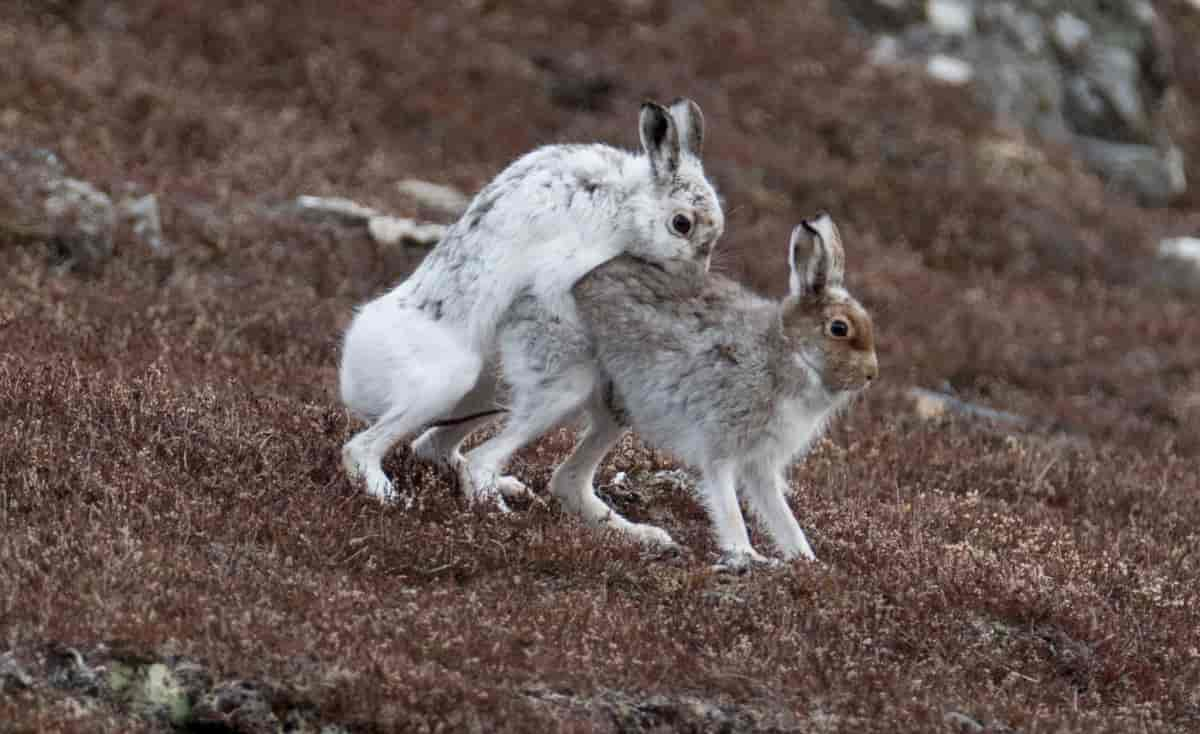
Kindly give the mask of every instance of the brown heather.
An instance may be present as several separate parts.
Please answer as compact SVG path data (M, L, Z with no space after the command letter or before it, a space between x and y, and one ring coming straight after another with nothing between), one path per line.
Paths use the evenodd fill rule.
M51 648L109 645L139 656L178 655L201 662L215 677L257 680L353 731L617 731L668 730L955 731L945 715L956 711L998 732L1200 730L1200 322L1195 301L1153 289L1147 272L1157 238L1200 231L1200 197L1148 212L1109 192L1064 152L1002 129L958 90L864 64L864 44L825 3L763 3L460 3L437 11L397 2L16 1L0 10L0 150L50 147L76 175L118 195L129 182L159 197L172 254L155 259L124 232L114 261L94 274L63 270L40 241L0 234L0 644L37 677ZM628 471L635 491L609 495L631 518L658 521L693 550L687 557L663 559L582 527L547 500L503 518L467 509L448 478L397 451L387 469L420 498L409 514L374 504L340 475L337 451L353 429L335 396L337 340L354 304L401 278L420 255L373 245L362 231L296 219L283 206L299 193L341 195L403 214L421 214L392 185L407 175L476 189L513 157L543 142L600 139L633 146L638 101L692 95L708 116L707 165L725 198L729 224L717 266L766 291L783 288L782 244L797 218L825 208L837 216L847 242L851 285L876 316L883 378L795 471L796 506L821 561L730 579L713 575L706 519L693 498L650 479L671 462L628 439L603 472ZM166 728L105 704L84 708L44 680L25 692L0 684L0 731L120 731ZM914 416L905 389L947 383L964 399L1030 417L1030 431ZM1175 100L1194 190L1200 190L1200 89L1193 73ZM1160 6L1175 19L1177 70L1200 69L1200 16L1179 0ZM570 442L561 432L522 453L515 468L539 493ZM1032 162L1000 161L986 152L1005 140L1030 146ZM697 700L717 706L722 721L697 715Z

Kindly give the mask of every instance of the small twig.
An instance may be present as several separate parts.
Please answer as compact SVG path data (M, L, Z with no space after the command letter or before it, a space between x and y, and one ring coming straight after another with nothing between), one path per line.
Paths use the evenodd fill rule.
M486 417L508 412L508 410L503 408L498 408L479 412L460 417L445 419L428 424L429 427L446 427L453 426Z

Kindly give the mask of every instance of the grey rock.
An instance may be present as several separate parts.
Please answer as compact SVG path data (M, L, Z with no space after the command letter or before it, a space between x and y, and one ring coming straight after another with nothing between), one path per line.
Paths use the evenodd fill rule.
M1001 38L1009 45L1028 54L1042 54L1047 48L1046 33L1042 19L1036 13L1024 10L1009 2L989 2L983 4L976 16L977 25L982 34Z
M379 215L369 219L367 224L369 232L373 239L381 244L390 245L402 242L408 242L416 245L431 247L444 237L447 229L445 225L430 223L420 223L410 219L383 215Z
M978 73L975 78L975 95L986 106L991 108L998 118L1036 131L1041 135L1053 140L1066 140L1070 134L1059 109L1062 92L1062 74L1054 62L1042 56L1031 56L998 38L984 38L973 45L971 58Z
M1076 57L1082 46L1091 36L1091 28L1087 23L1070 11L1058 13L1053 20L1051 36L1058 51L1068 58Z
M1078 133L1093 136L1104 137L1117 126L1113 125L1114 115L1110 106L1095 85L1082 76L1073 76L1066 82L1063 99L1063 113L1071 128Z
M39 149L0 152L0 236L17 241L51 243L67 261L88 269L100 265L112 256L116 218L115 208L108 196L89 183L66 175L62 162L51 152Z
M1200 296L1200 237L1177 237L1162 240L1158 246L1152 274L1152 278L1156 284L1168 290L1187 295Z
M955 711L949 711L944 716L944 721L956 731L972 733L984 731L984 727L981 723L963 713Z
M926 16L931 27L939 34L957 36L965 36L973 32L975 22L973 4L964 0L926 0Z
M642 694L610 689L601 689L587 694L535 685L522 691L528 700L549 707L599 714L613 723L618 731L627 732L646 731L762 732L835 730L858 730L847 726L850 722L840 722L840 727L817 725L831 722L812 720L805 722L794 712L767 704L760 706L713 702L687 695Z
M1028 420L1018 415L971 404L940 392L915 387L910 388L907 395L913 403L916 413L922 418L933 419L955 414L968 417L978 418L1009 426L1023 426L1028 424Z
M1096 171L1114 187L1133 195L1145 206L1164 206L1186 190L1187 186L1182 153L1175 146L1164 150L1148 145L1119 143L1093 137L1081 135L1075 137L1075 149L1089 167Z
M55 644L46 646L45 668L32 675L26 674L11 653L0 654L0 696L46 683L58 689L67 706L80 711L113 710L153 723L188 731L220 731L252 734L283 731L314 734L344 734L350 730L336 722L322 721L316 705L295 692L265 681L238 679L216 679L206 665L172 653L170 641L150 655L126 648L112 649L104 643L84 649Z
M133 235L153 252L157 254L164 253L167 248L164 240L160 215L157 198L151 193L140 197L128 197L122 200L119 205L119 211L122 218L130 225Z
M871 63L878 65L888 65L898 63L901 59L902 50L900 41L894 36L887 33L878 37L872 47L868 56Z
M929 58L926 67L927 73L932 77L944 83L956 85L965 84L970 81L973 75L973 70L971 64L959 58L941 54L937 54Z
M343 197L323 197L302 195L296 198L296 206L302 215L315 220L332 220L347 223L365 223L373 217L379 216L381 212Z
M278 732L281 728L281 723L273 711L268 693L255 683L242 680L228 680L218 684L200 698L192 708L190 724L195 727L225 727L234 731L253 733Z
M1104 101L1111 112L1103 129L1096 131L1076 129L1080 133L1098 136L1115 141L1149 143L1153 138L1153 132L1139 88L1140 68L1136 56L1126 48L1097 44L1087 44L1084 51L1080 71L1082 75Z
M83 655L79 650L69 647L57 647L48 654L48 682L55 687L93 697L100 693L102 681L101 671L89 666Z
M924 16L923 3L918 0L843 0L842 4L846 6L852 18L870 30L897 30L922 20Z
M1092 169L1146 206L1163 206L1186 190L1181 152L1173 145L1158 113L1171 82L1171 33L1145 0L928 0L924 3L842 0L840 4L861 26L881 35L869 54L872 63L893 65L912 63L944 82L968 84L977 98L1001 120L1031 129L1052 141L1073 144ZM1138 149L1103 148L1090 140L1111 144L1146 146Z
M294 205L303 217L312 221L331 222L338 224L360 226L365 225L370 236L380 244L389 245L405 242L422 246L432 246L442 239L447 229L446 225L418 222L411 219L391 216L372 208L342 197L299 196Z
M88 265L96 265L110 258L113 253L113 236L116 224L116 213L110 198L86 181L70 178L63 178L49 181L44 188L46 196L43 202L43 208L51 231L61 246L65 247L71 258Z
M397 182L397 189L421 205L438 211L450 217L457 218L466 210L470 203L470 198L453 187L410 178Z
M31 688L33 684L33 679L16 660L12 652L6 652L0 656L0 693Z

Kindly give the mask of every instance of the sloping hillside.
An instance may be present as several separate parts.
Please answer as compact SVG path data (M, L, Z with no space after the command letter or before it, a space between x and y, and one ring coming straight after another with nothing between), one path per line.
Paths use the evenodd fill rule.
M28 0L0 10L0 193L22 202L21 178L38 166L90 184L118 205L111 246L85 257L28 206L0 207L0 731L230 730L475 731L1193 731L1200 727L1200 600L1196 585L1200 500L1200 318L1187 271L1155 260L1161 238L1200 234L1200 13L1182 0L1158 6L1174 31L1174 138L1187 157L1192 190L1167 207L1147 210L1094 175L1067 150L997 120L965 88L935 82L915 67L870 64L870 41L834 3L462 2L436 11L401 2ZM598 140L634 147L640 99L693 96L709 121L705 163L725 201L728 223L716 266L767 293L784 289L786 235L799 218L825 208L837 218L847 242L850 285L876 316L882 379L794 472L794 505L821 561L730 578L709 571L714 552L702 507L672 480L672 461L628 438L603 468L606 496L631 517L661 523L692 552L667 559L581 527L544 495L549 472L571 445L565 430L522 452L514 468L544 498L505 518L468 509L448 478L398 450L386 468L420 498L412 512L377 506L341 476L338 449L354 429L335 395L337 341L354 305L401 279L425 250L375 242L362 225L301 214L298 195L343 196L393 214L446 222L395 187L409 176L474 192L514 157L545 142ZM913 402L912 387L1020 418L999 422ZM152 194L163 238L155 242L128 204Z

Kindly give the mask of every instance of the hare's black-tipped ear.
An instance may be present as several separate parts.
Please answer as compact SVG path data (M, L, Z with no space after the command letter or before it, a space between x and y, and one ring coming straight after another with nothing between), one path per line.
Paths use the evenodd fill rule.
M793 295L808 294L819 295L830 287L842 287L844 275L844 251L837 227L827 214L822 214L814 219L804 221L793 230L789 248L790 280L790 289ZM811 239L813 248L804 273L799 270L797 249L799 243L807 237Z
M648 157L655 176L660 178L673 176L678 168L681 155L679 133L674 119L667 108L654 102L647 101L642 104L640 116L640 134L642 146Z
M690 99L681 97L673 101L670 105L669 110L680 132L681 142L683 150L698 158L701 157L704 137L704 118L699 105Z

